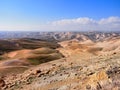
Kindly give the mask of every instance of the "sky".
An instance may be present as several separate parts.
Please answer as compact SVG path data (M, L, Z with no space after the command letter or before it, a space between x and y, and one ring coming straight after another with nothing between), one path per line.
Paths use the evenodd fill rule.
M110 30L115 30L119 31L120 29L120 0L0 0L0 31L86 31L97 30L101 31Z

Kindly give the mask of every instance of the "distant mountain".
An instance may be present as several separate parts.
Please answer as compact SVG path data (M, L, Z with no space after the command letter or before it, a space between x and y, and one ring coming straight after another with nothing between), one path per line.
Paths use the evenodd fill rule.
M55 41L53 42L58 41L64 41L74 39L76 39L80 41L82 40L82 41L90 39L90 40L95 41L101 41L107 39L105 38L118 37L120 36L120 32L0 32L0 39L8 39L23 38L31 38L44 40L49 41Z

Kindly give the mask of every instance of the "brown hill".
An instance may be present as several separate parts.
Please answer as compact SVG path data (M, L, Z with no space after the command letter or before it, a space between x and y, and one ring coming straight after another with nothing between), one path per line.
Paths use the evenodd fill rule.
M14 39L4 40L0 40L0 54L4 54L4 53L17 50L26 49L35 49L43 47L53 48L54 49L60 47L60 45L55 42L51 42L53 43L46 41L44 41L37 39L23 38L25 39Z

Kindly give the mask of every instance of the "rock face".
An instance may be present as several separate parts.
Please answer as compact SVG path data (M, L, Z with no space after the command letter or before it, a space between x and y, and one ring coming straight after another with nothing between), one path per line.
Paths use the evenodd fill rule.
M108 76L105 71L99 71L99 72L94 74L89 77L88 76L87 82L83 82L86 84L86 89L97 90L101 89L105 86L109 84L110 84L111 81L108 77Z

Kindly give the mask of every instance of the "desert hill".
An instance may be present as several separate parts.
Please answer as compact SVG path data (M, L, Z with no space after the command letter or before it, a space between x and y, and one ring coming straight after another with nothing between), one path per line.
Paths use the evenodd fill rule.
M1 57L0 64L0 76L4 79L2 79L5 83L5 85L1 88L4 90L119 90L120 88L120 34L118 33L104 33L96 32L82 33L65 32L59 33L61 32L58 32L54 33L44 33L43 36L46 35L51 37L55 37L51 39L55 41L51 43L51 40L31 39L32 38L10 39L4 40L2 41L12 42L12 44L16 45L16 43L19 48L9 51L7 51L0 56Z
M56 48L60 46L60 45L55 42L52 42L52 43L49 41L45 41L38 39L24 38L20 39L11 39L3 40L5 39L1 40L0 41L0 47L1 45L0 50L0 54L4 54L3 53L17 50L28 49L35 49L43 47Z

